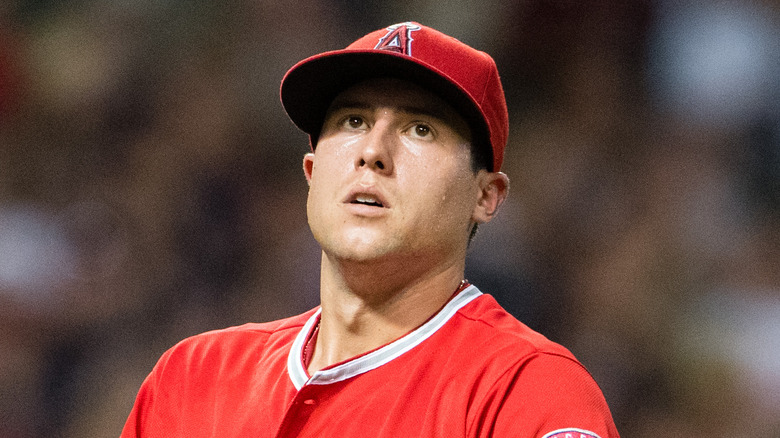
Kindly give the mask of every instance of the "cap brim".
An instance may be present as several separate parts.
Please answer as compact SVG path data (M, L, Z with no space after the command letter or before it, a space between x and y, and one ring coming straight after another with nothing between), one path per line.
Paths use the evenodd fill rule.
M407 56L384 50L340 50L320 54L301 61L288 71L283 80L280 93L282 103L287 113L296 126L316 139L329 106L336 96L350 86L370 78L390 77L408 80L430 91L445 100L468 122L472 129L473 140L490 150L490 139L488 127L476 102L462 89L449 78L434 68Z

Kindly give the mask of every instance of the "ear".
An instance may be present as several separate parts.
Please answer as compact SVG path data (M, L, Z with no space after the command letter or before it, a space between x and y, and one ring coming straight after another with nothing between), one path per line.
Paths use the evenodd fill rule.
M308 184L310 185L311 181L314 164L314 153L308 153L304 155L303 162L303 170Z
M477 174L477 182L479 189L477 203L473 212L472 219L477 223L487 223L495 217L500 207L507 198L509 187L509 179L506 174L499 172L489 172L483 169Z

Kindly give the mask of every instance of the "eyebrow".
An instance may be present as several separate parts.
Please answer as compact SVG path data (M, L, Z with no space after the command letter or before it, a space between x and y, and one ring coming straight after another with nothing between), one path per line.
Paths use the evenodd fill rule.
M401 112L412 115L419 115L432 117L446 122L451 123L451 117L443 109L436 106L426 105L427 106L403 105L396 108ZM376 109L378 105L375 105L359 101L347 100L338 100L333 102L327 113L331 113L347 109L372 110Z

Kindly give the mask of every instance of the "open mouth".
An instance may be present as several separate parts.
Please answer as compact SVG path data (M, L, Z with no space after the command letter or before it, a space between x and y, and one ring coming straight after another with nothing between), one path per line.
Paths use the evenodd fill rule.
M372 196L366 195L359 195L349 203L356 204L365 205L377 207L384 207L381 201L376 198Z

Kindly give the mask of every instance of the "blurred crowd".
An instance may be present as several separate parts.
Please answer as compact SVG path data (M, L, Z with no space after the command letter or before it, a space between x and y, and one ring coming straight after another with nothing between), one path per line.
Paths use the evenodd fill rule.
M622 437L780 436L780 2L774 0L683 2L656 0L574 2L569 0L407 1L304 0L299 2L179 0L96 1L12 0L0 2L0 438L118 436L142 380L162 353L180 339L206 330L294 315L318 304L319 250L308 229L305 213L306 184L300 165L309 140L289 122L278 100L278 85L285 71L298 60L325 50L341 48L363 34L400 21L417 20L493 54L500 68L510 110L510 140L504 170L513 182L509 199L496 221L480 229L467 260L467 278L533 328L571 348L602 386Z

